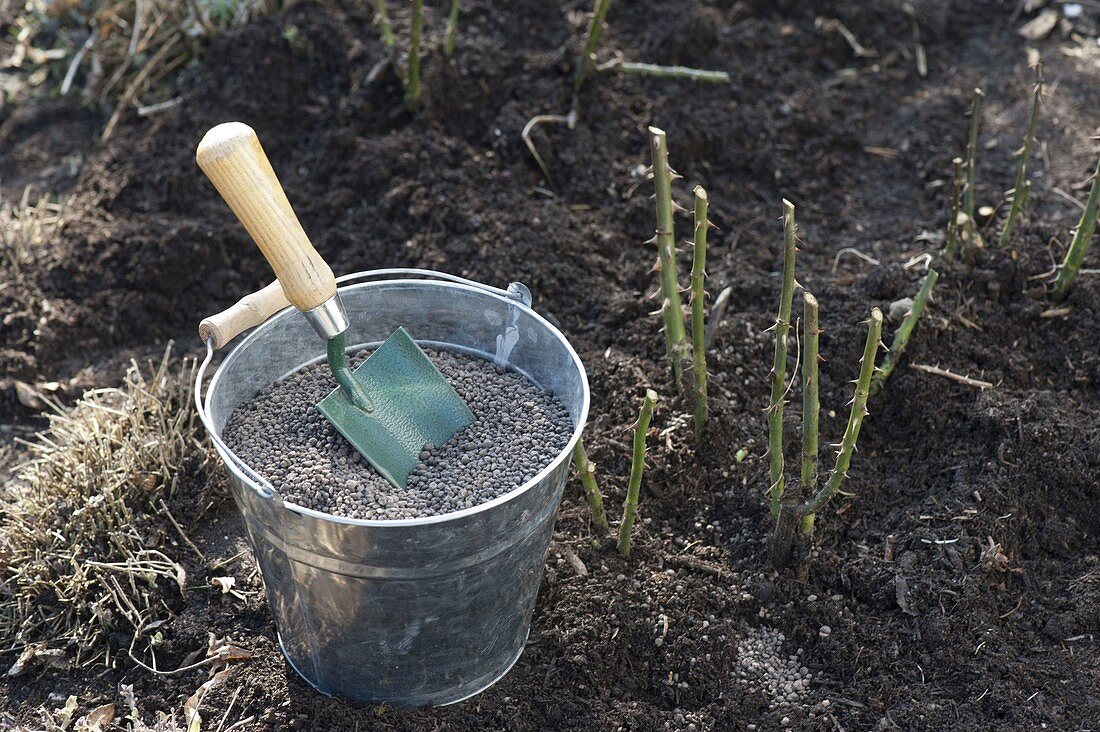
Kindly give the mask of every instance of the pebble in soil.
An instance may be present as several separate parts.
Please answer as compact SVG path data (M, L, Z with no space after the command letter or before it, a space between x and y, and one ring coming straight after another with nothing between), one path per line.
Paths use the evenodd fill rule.
M737 666L733 673L740 683L752 690L761 692L770 699L773 706L783 706L801 703L809 693L813 675L801 662L801 649L794 655L784 655L783 648L786 639L783 633L771 628L759 627L750 630L737 645Z
M566 447L574 426L563 404L552 394L516 372L504 370L486 360L443 350L424 350L476 416L473 424L461 430L444 445L426 447L404 490L391 485L374 470L314 406L337 386L326 363L315 364L269 386L233 411L223 433L224 442L248 465L271 482L286 501L345 518L394 520L438 515L469 508L504 495L532 478ZM364 360L369 352L360 352L348 359L354 367Z

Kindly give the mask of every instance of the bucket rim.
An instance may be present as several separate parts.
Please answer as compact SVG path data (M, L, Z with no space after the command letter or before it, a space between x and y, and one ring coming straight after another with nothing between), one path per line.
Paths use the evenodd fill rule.
M233 472L263 500L277 500L287 509L308 517L340 524L378 529L426 526L464 519L511 502L548 478L564 461L569 460L582 435L589 414L591 394L585 366L571 343L561 331L526 303L511 297L497 288L470 281L457 281L404 277L398 278L351 282L337 288L342 293L362 288L399 284L425 285L460 291L505 302L532 317L563 344L580 377L582 390L581 406L572 435L563 450L531 479L511 491L486 502L464 509L443 514L405 519L354 519L311 509L283 499L277 490L272 495L248 474L255 471L224 444L208 419L213 396L225 371L249 345L280 324L281 320L292 315L294 307L285 308L254 329L218 364L208 386L201 416L205 427L215 439L214 445L227 469ZM338 278L344 281L371 274L364 272ZM442 274L427 270L417 270L425 275ZM201 369L196 379L203 378ZM247 467L247 471L241 470L240 465Z

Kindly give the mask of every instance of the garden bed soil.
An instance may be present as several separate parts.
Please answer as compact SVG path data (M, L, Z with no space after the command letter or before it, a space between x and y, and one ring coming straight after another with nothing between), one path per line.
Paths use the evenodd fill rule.
M646 386L663 395L653 422L634 554L627 562L594 536L580 488L571 481L559 516L527 650L505 680L470 701L436 710L361 709L312 691L284 662L237 513L221 479L190 478L168 505L206 561L165 524L162 545L188 569L187 596L167 595L177 615L160 629L159 665L171 669L206 648L209 632L252 650L202 702L208 725L253 717L242 729L662 730L801 729L1081 729L1100 720L1100 490L1100 355L1096 341L1100 279L1084 274L1063 310L1052 310L1042 288L1080 212L1062 193L1079 200L1094 162L1099 91L1094 12L1030 45L1015 32L1014 3L613 2L600 56L727 69L734 83L717 87L602 73L581 92L577 127L545 126L533 135L555 179L544 181L519 137L532 114L565 114L588 1L464 2L456 53L450 60L433 51L425 64L426 111L409 116L393 73L366 78L384 54L366 2L307 2L216 39L203 63L179 80L180 105L143 120L128 114L105 146L80 115L0 110L0 180L31 182L45 159L80 162L41 174L50 185L73 194L70 221L33 271L0 287L0 357L5 435L37 424L14 395L13 382L58 382L63 399L116 378L129 355L155 354L169 337L196 354L195 324L267 281L260 255L193 163L194 146L210 126L233 118L254 125L317 247L339 273L385 266L425 266L497 285L522 280L579 351L590 377L594 400L586 443L613 516L621 506L629 464L629 432ZM934 299L885 391L873 398L843 497L818 518L818 543L804 575L773 572L767 561L765 419L780 249L780 197L796 202L801 229L798 280L821 301L823 442L841 434L868 311L914 294L927 259L941 247L953 158L962 152L970 87L987 91L978 199L995 205L1010 182L1029 103L1028 45L1041 52L1052 91L1043 112L1029 219L1008 249L982 251L972 265L943 265ZM713 222L708 289L733 288L711 352L711 422L703 444L693 447L689 417L672 395L654 301L653 209L645 177L647 124L667 129L679 203L697 182L709 188ZM112 654L116 667L40 671L0 680L3 714L32 726L74 693L83 709L120 700L120 684L133 684L141 715L176 712L207 677L206 669L155 677ZM912 364L937 365L993 383L984 391L911 369ZM861 56L819 17L837 18L872 55ZM444 8L432 2L428 45L438 44ZM797 408L788 409L792 466L796 464ZM210 584L219 576L235 577L234 593ZM926 51L927 77L918 72L917 43Z
M426 353L475 416L474 423L461 429L444 445L426 445L404 488L395 487L375 470L315 407L337 387L326 362L313 364L268 387L233 411L222 436L227 446L250 467L276 486L283 499L303 507L349 518L383 520L418 518L460 511L492 500L521 487L559 456L566 447L575 428L567 410L555 396L517 372L505 370L484 359L453 352L425 349ZM348 357L353 369L367 358L369 350Z

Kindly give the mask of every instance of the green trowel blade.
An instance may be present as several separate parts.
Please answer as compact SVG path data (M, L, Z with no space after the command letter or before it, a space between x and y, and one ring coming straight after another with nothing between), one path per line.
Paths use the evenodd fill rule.
M374 409L368 412L354 406L339 386L317 405L319 410L354 447L366 459L391 483L405 488L409 474L419 461L419 456L425 445L444 445L458 430L474 422L474 416L459 395L403 328L399 328L352 373L374 402Z

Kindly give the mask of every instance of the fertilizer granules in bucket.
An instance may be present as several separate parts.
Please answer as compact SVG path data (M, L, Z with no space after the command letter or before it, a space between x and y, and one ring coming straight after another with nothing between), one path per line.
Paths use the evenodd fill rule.
M518 373L500 369L487 360L447 351L424 349L477 418L444 445L426 448L405 489L392 486L375 471L313 406L337 386L325 362L309 366L268 387L233 411L223 433L224 442L248 465L271 483L285 500L314 510L356 519L403 519L438 515L472 507L508 493L536 475L565 449L573 429L573 422L559 399ZM349 359L355 366L368 354L364 350Z

